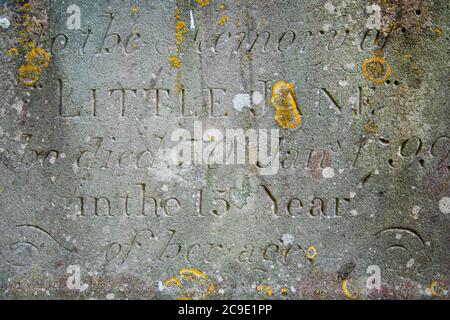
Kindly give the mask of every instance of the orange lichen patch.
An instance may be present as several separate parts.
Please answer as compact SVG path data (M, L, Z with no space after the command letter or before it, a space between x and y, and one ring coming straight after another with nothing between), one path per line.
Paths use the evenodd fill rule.
M274 118L278 123L282 127L291 129L296 127L300 122L300 115L297 109L297 104L295 99L295 95L294 84L283 81L279 81L274 84L272 92L271 102L276 111Z
M314 260L317 255L317 249L312 245L307 249L306 254L306 256L308 260Z
M343 292L345 296L349 299L357 299L359 294L351 292L348 287L349 283L351 279L346 279L342 281L341 286Z
M392 71L386 60L383 56L383 51L374 51L374 57L368 58L364 60L362 67L362 71L364 76L369 80L375 83L382 83L386 81L389 77Z
M10 48L7 52L10 57L13 58L17 57L19 53L18 54L18 49L14 47Z
M219 26L223 26L228 22L229 18L228 16L222 16L219 20L218 24Z
M42 70L44 68L48 67L49 63L51 59L50 55L43 49L34 47L31 51L26 54L25 59L28 64L37 67Z
M176 22L176 30L179 31L185 31L186 29L186 25L184 21L180 20Z
M197 3L202 7L204 7L208 5L209 4L209 0L196 0Z
M169 62L172 67L176 68L180 68L181 66L181 64L179 58L175 55L171 55L169 58Z
M22 83L26 85L30 86L34 84L39 80L41 69L33 65L21 65L19 68L19 78Z
M28 51L25 58L27 65L21 65L19 69L19 78L22 83L29 86L33 85L40 79L40 75L44 68L48 67L49 63L51 59L50 55L43 49L37 48L33 46L30 51Z
M173 54L169 57L169 62L171 66L178 69L181 67L181 63L180 58L181 50L184 34L188 33L187 32L186 24L182 19L181 21L180 11L178 7L177 6L175 13L176 22L175 25L176 49L176 54L177 55ZM178 74L177 77L177 86L181 86L179 84L180 80L180 76Z
M266 285L257 285L256 288L257 292L261 292L266 294L267 296L271 297L273 294L273 290L272 286Z
M185 22L181 20L178 20L176 23L176 32L177 46L179 46L181 45L183 40L183 35L188 32L187 31Z

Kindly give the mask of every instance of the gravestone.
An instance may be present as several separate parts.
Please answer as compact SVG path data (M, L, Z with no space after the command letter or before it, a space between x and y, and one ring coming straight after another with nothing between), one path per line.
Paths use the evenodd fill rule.
M448 73L448 2L443 0L407 1L279 1L178 0L162 1L13 0L0 2L1 93L0 110L0 298L4 299L353 299L449 299L449 231L450 227Z

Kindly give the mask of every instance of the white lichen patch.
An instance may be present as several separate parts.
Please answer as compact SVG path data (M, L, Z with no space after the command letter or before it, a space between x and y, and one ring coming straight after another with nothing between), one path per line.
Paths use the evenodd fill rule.
M52 154L48 160L50 164L54 164L55 163L57 159L55 155Z
M1 17L0 20L0 27L2 27L4 29L8 29L10 26L11 25L9 19L5 17Z
M288 245L293 244L294 240L294 236L291 234L283 234L281 238L281 242L282 241L284 245Z
M335 7L331 1L326 1L328 2L325 2L324 6L327 11L331 13L334 13L336 8Z
M106 299L109 300L114 300L115 298L115 294L113 293L109 293L106 295Z
M450 197L444 197L440 199L439 204L439 210L444 214L449 214L450 212Z
M339 80L339 86L344 87L348 86L349 85L348 81L344 80Z
M195 30L195 22L193 14L193 12L194 11L190 10L190 30L193 31Z
M253 91L252 97L253 103L254 105L258 105L262 102L264 97L263 96L260 92L256 91L254 93Z
M415 205L412 209L412 215L413 219L417 220L418 218L419 220L419 213L421 209L421 207L416 205L416 207Z
M23 101L19 99L20 100L18 100L12 105L12 109L16 110L17 112L17 114L21 114L23 110L24 103Z
M366 7L366 13L370 15L369 16L367 21L366 26L369 29L374 29L378 30L381 29L381 7L377 4L373 4Z
M236 94L232 101L234 109L235 109L240 112L246 107L250 107L253 101L254 106L260 104L263 100L263 96L260 92L254 91L251 97L249 94Z
M327 31L331 30L332 26L331 24L326 23L323 25L323 29L325 32L329 32Z
M335 173L334 169L330 167L325 167L327 168L324 168L322 172L322 176L327 179L332 178L334 177Z

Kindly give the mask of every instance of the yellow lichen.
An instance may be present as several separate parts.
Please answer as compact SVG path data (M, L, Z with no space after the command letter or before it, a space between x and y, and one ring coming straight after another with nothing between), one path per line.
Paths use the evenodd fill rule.
M266 285L257 285L256 288L257 292L261 292L266 294L267 296L271 297L273 294L273 290L272 286Z
M174 277L171 278L167 279L166 279L163 283L165 287L168 287L173 285L177 286L181 286L181 282L178 278Z
M31 86L33 85L39 80L41 69L33 65L21 65L19 68L19 78L22 83L26 85Z
M180 300L193 300L194 298L205 299L209 297L216 289L215 285L209 278L206 274L197 269L191 268L183 268L178 271L178 276L170 278L164 281L164 287L173 286L180 287L180 291L177 299ZM203 287L207 288L200 292L198 292L195 290L187 291L185 287L188 283L199 284Z
M209 0L196 0L197 3L202 7L204 7L208 5L209 4Z
M170 65L175 68L180 68L181 66L181 64L179 58L175 55L170 55L169 60Z
M183 40L183 36L187 31L185 22L181 20L178 20L176 23L176 32L177 46L181 46Z
M312 245L307 249L306 254L307 259L312 260L317 256L317 252L316 248Z
M440 287L442 287L442 285L439 281L433 280L432 281L430 285L430 291L432 296L435 297L439 297L443 295L444 294L444 290Z
M32 65L37 67L41 70L44 68L48 67L49 63L51 59L50 55L43 49L34 47L31 51L26 54L25 59L27 63L27 64Z
M192 268L182 268L184 269L180 269L179 274L184 278L188 278L197 277L204 280L208 279L208 276L204 273L196 269Z
M221 5L220 3L218 7L219 9L221 11L225 10L226 6L225 8L225 4L221 3Z
M220 25L218 26L223 26L228 22L229 18L228 16L222 16L219 20L218 24Z
M177 55L173 54L169 57L169 62L172 67L179 69L181 66L181 60L180 58L181 50L183 39L184 34L187 33L186 23L182 20L181 21L180 11L178 7L177 6L175 13L176 22L175 25L176 49L176 54ZM177 85L175 86L179 87L180 77L181 76L177 75Z
M44 68L47 68L51 59L50 55L43 49L36 47L36 46L32 38L34 33L38 32L33 29L38 26L33 17L30 16L33 9L32 5L30 3L26 3L19 8L22 13L18 21L20 25L20 38L19 42L21 46L21 50L25 55L25 64L21 65L18 70L19 76L19 80L25 85L32 86L38 81ZM18 56L19 50L16 48L10 48L7 53L12 57Z
M365 125L364 123L363 128L367 133L374 134L378 133L379 129L375 122L374 122L371 120L369 120Z
M29 3L25 3L27 4L24 4L21 8L22 11L26 12L30 12L32 9L32 5Z
M281 287L280 293L283 295L287 295L288 291L288 289L284 287L282 289Z
M342 281L341 286L343 292L348 299L356 299L358 298L358 294L357 293L353 293L349 290L348 285L351 279L346 279Z
M14 47L11 48L7 51L8 55L12 58L14 58L18 56L18 49Z
M295 99L295 95L294 84L283 81L279 81L274 84L272 92L271 102L276 111L274 118L278 123L282 127L291 129L296 127L300 122L300 115L297 109L297 104Z
M132 14L137 14L139 10L139 7L135 6L132 6L130 10Z
M176 30L179 31L185 31L185 26L186 26L184 21L180 20L176 22Z
M364 76L369 80L377 84L385 82L389 77L392 71L386 60L383 56L383 51L377 49L374 53L374 57L369 58L365 59L362 65L362 71Z
M20 22L22 26L28 26L30 22L30 16L27 14L25 14L20 16Z

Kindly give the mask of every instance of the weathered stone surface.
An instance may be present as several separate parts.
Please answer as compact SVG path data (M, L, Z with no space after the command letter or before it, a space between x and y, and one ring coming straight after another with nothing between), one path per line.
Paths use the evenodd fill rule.
M3 299L20 298L120 299L131 298L160 299L168 298L335 299L449 298L449 187L448 36L448 0L405 1L273 1L197 1L52 1L0 1L1 76L0 81L0 294ZM226 129L254 130L261 140L267 132L275 144L271 166L249 160L242 164L171 163L170 151L179 143L170 139L177 128L191 135L183 144L197 148L204 139L202 152L220 144L219 131L229 138Z

